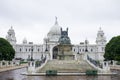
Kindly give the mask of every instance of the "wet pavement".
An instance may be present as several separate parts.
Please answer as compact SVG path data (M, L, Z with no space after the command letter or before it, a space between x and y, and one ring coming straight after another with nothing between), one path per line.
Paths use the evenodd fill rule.
M120 70L112 70L112 71L117 73L117 75L107 76L29 76L21 75L21 73L26 71L26 68L22 68L22 69L13 70L0 73L0 80L120 80Z

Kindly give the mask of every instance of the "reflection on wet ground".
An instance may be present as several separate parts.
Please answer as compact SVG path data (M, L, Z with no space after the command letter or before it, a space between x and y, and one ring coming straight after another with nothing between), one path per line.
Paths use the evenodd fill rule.
M120 70L112 70L112 71L117 73L117 75L107 76L29 76L21 75L21 73L26 71L26 68L21 68L23 69L20 69L9 71L4 72L0 73L0 80L120 80Z

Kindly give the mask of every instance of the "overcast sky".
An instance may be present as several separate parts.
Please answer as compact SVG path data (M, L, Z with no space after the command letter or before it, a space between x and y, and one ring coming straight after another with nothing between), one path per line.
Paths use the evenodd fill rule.
M116 36L120 34L120 0L0 0L0 37L5 37L7 34L7 32L12 25L16 33L17 43L22 43L23 38L27 38L28 41L32 41L37 44L38 43L43 43L43 38L46 36L50 29L54 24L55 20L55 16L57 16L59 25L63 27L63 29L69 28L69 37L70 37L73 44L77 44L83 41L87 38L88 39L90 43L95 43L97 32L99 29L100 26L104 32L108 42L113 36Z

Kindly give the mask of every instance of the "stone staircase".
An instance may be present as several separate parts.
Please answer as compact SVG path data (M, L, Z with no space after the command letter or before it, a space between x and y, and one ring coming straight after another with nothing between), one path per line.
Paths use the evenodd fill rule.
M84 58L83 54L77 54L76 57L77 55L77 60L81 60L79 61L83 60L83 56Z
M92 69L93 71L94 68L89 65L86 61L82 60L49 60L45 66L38 71L36 72L46 72L46 70L57 70L59 72L84 72L89 69L89 70Z

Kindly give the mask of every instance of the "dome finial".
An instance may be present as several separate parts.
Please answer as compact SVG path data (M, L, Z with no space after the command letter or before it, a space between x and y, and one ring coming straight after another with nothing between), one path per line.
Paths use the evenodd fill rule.
M11 26L11 29L13 29L13 26Z
M101 30L101 27L98 29Z
M58 25L57 17L55 15L55 25Z

